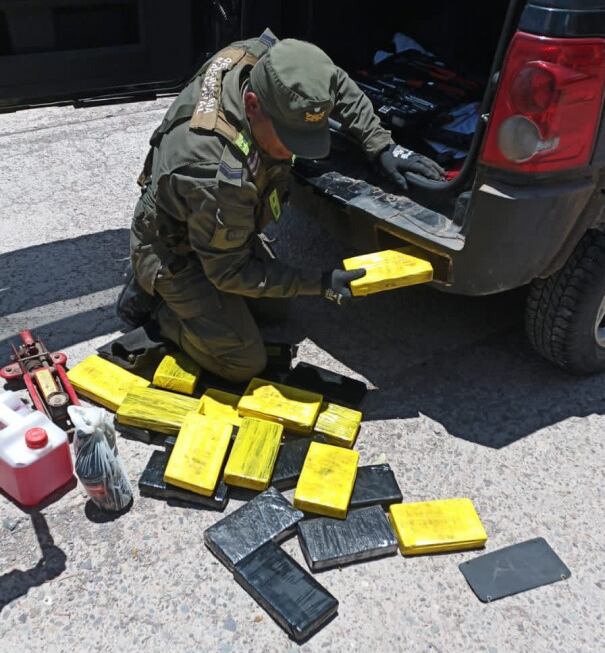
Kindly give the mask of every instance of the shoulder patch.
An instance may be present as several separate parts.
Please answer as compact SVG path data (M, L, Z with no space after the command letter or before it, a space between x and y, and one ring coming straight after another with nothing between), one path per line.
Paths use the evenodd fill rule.
M274 45L278 40L269 28L266 28L259 38L260 41L265 45L270 48Z
M228 146L226 146L222 157L218 167L216 176L217 180L237 186L241 187L244 174L243 163L233 154Z

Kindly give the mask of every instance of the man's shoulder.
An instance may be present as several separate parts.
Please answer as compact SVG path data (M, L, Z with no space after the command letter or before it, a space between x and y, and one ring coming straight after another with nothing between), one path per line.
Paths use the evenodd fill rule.
M165 135L160 146L160 155L165 172L170 172L184 166L199 164L204 167L211 168L218 168L223 157L226 146L225 141L219 134L208 131L202 132L190 130L186 121L173 129Z

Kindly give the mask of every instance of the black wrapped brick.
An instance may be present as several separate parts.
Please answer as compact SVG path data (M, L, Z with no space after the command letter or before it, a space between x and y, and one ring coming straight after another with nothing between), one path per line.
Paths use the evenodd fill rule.
M258 549L268 541L280 541L295 531L297 522L303 518L303 513L292 506L281 493L271 487L204 531L204 542L212 552L228 569L232 569L238 562Z
M383 510L379 505L349 511L346 520L321 517L298 523L298 535L302 551L311 571L318 571L355 562L368 560L397 553L398 542Z
M310 445L312 440L308 437L286 439L281 446L276 461L271 481L271 485L280 490L293 489L296 485L299 477Z
M194 504L205 508L223 511L227 504L229 499L229 487L220 479L215 494L210 497L189 491L166 483L163 479L166 466L171 452L171 448L167 451L154 451L138 483L140 495L165 500L172 499Z
M301 362L291 370L286 378L285 384L321 394L325 400L354 407L359 405L367 392L367 387L365 383L307 363Z
M364 507L379 504L386 509L393 503L400 503L403 499L401 491L396 480L393 472L388 464L380 464L376 465L363 466L358 468L356 479L349 507L351 509Z
M299 642L308 638L319 630L338 611L338 601L318 582L294 560L274 543L270 541L235 565L234 574L235 579L268 613L292 638Z

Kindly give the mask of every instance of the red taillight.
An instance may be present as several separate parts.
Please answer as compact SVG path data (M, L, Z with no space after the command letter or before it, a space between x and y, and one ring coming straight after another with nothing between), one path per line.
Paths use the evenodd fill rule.
M570 39L541 37L517 31L513 39L503 68L490 119L481 160L488 165L517 171L534 173L555 171L586 165L590 159L601 114L605 81L605 39Z

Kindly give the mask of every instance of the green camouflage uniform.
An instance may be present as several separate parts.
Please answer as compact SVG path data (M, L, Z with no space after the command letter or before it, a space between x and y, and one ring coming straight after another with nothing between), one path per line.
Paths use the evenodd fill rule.
M158 293L163 300L157 316L162 332L206 369L234 381L244 381L261 372L266 364L265 345L244 298L283 298L321 294L321 270L297 270L267 255L258 235L270 219L280 219L292 163L270 159L255 147L245 114L242 93L253 65L277 40L268 29L260 37L232 44L208 61L170 107L162 123L151 138L151 148L140 182L144 190L135 210L131 231L131 253L135 277L146 293ZM389 132L382 129L369 101L343 70L336 68L333 115L360 143L370 159L392 142Z

